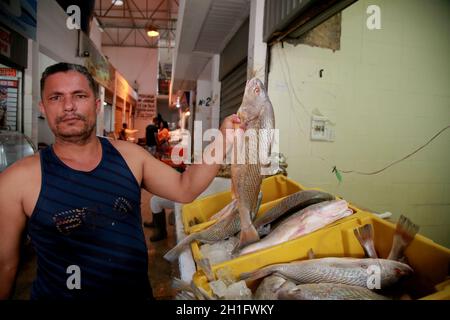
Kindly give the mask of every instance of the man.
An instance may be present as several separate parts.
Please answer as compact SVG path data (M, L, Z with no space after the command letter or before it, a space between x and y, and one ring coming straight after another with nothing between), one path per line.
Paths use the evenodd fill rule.
M148 149L149 152L154 156L155 156L157 143L156 138L157 132L158 134L159 122L158 117L153 117L153 122L146 127L146 145Z
M119 140L127 141L127 123L123 123L121 131L119 133Z
M83 66L61 63L46 68L41 79L41 100L39 106L55 136L55 143L38 154L19 161L0 174L0 298L5 299L10 296L18 265L21 235L26 225L37 254L37 276L33 284L31 299L152 299L152 294L147 274L148 260L140 213L140 188L167 199L183 203L191 202L209 185L219 169L219 165L193 165L181 174L154 158L143 148L125 141L111 141L95 136L96 118L100 105L95 82ZM235 115L224 120L221 130L231 129L239 120Z

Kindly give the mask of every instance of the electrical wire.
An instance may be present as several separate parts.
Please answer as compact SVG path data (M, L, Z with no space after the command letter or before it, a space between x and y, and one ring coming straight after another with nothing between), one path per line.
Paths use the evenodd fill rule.
M374 175L379 173L387 169L392 166L405 160L412 156L424 148L429 144L436 138L446 130L450 128L450 124L442 129L436 134L426 143L411 153L401 159L397 160L383 168L379 170L371 172L369 172L349 171L339 170L340 173L344 173L346 174L350 173L354 173L362 175Z

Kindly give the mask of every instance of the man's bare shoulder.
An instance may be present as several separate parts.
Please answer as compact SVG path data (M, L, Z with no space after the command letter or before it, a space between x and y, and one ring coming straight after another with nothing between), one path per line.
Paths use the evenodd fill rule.
M110 140L111 144L120 152L122 156L126 157L135 156L141 156L145 154L149 154L148 152L138 145L135 144L130 142L119 140Z
M0 174L0 181L3 185L3 182L10 184L19 184L25 181L30 181L34 177L40 173L40 160L39 153L29 156L17 161L1 173Z

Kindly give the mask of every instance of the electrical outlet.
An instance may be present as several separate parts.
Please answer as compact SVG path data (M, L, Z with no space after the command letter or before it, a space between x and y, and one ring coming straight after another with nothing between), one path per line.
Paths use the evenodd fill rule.
M312 116L311 129L311 140L316 141L334 141L335 135L334 136L334 131L330 124L329 120L325 117L321 116Z

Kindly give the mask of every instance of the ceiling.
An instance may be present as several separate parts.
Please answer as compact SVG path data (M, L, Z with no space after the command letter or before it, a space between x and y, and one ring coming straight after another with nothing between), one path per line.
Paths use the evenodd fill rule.
M249 15L250 11L250 0L181 0L179 10L179 17L177 23L177 39L180 39L176 46L174 61L173 84L173 90L192 90L196 80L199 76L214 54L220 54L227 44Z
M119 6L114 5L112 0L95 0L94 14L99 24L99 27L103 30L102 37L102 46L135 47L159 48L174 47L175 39L175 31L178 13L179 4L179 0L122 0L123 5ZM160 33L160 37L152 38L148 37L146 33L146 29L149 25L153 25L157 27Z

